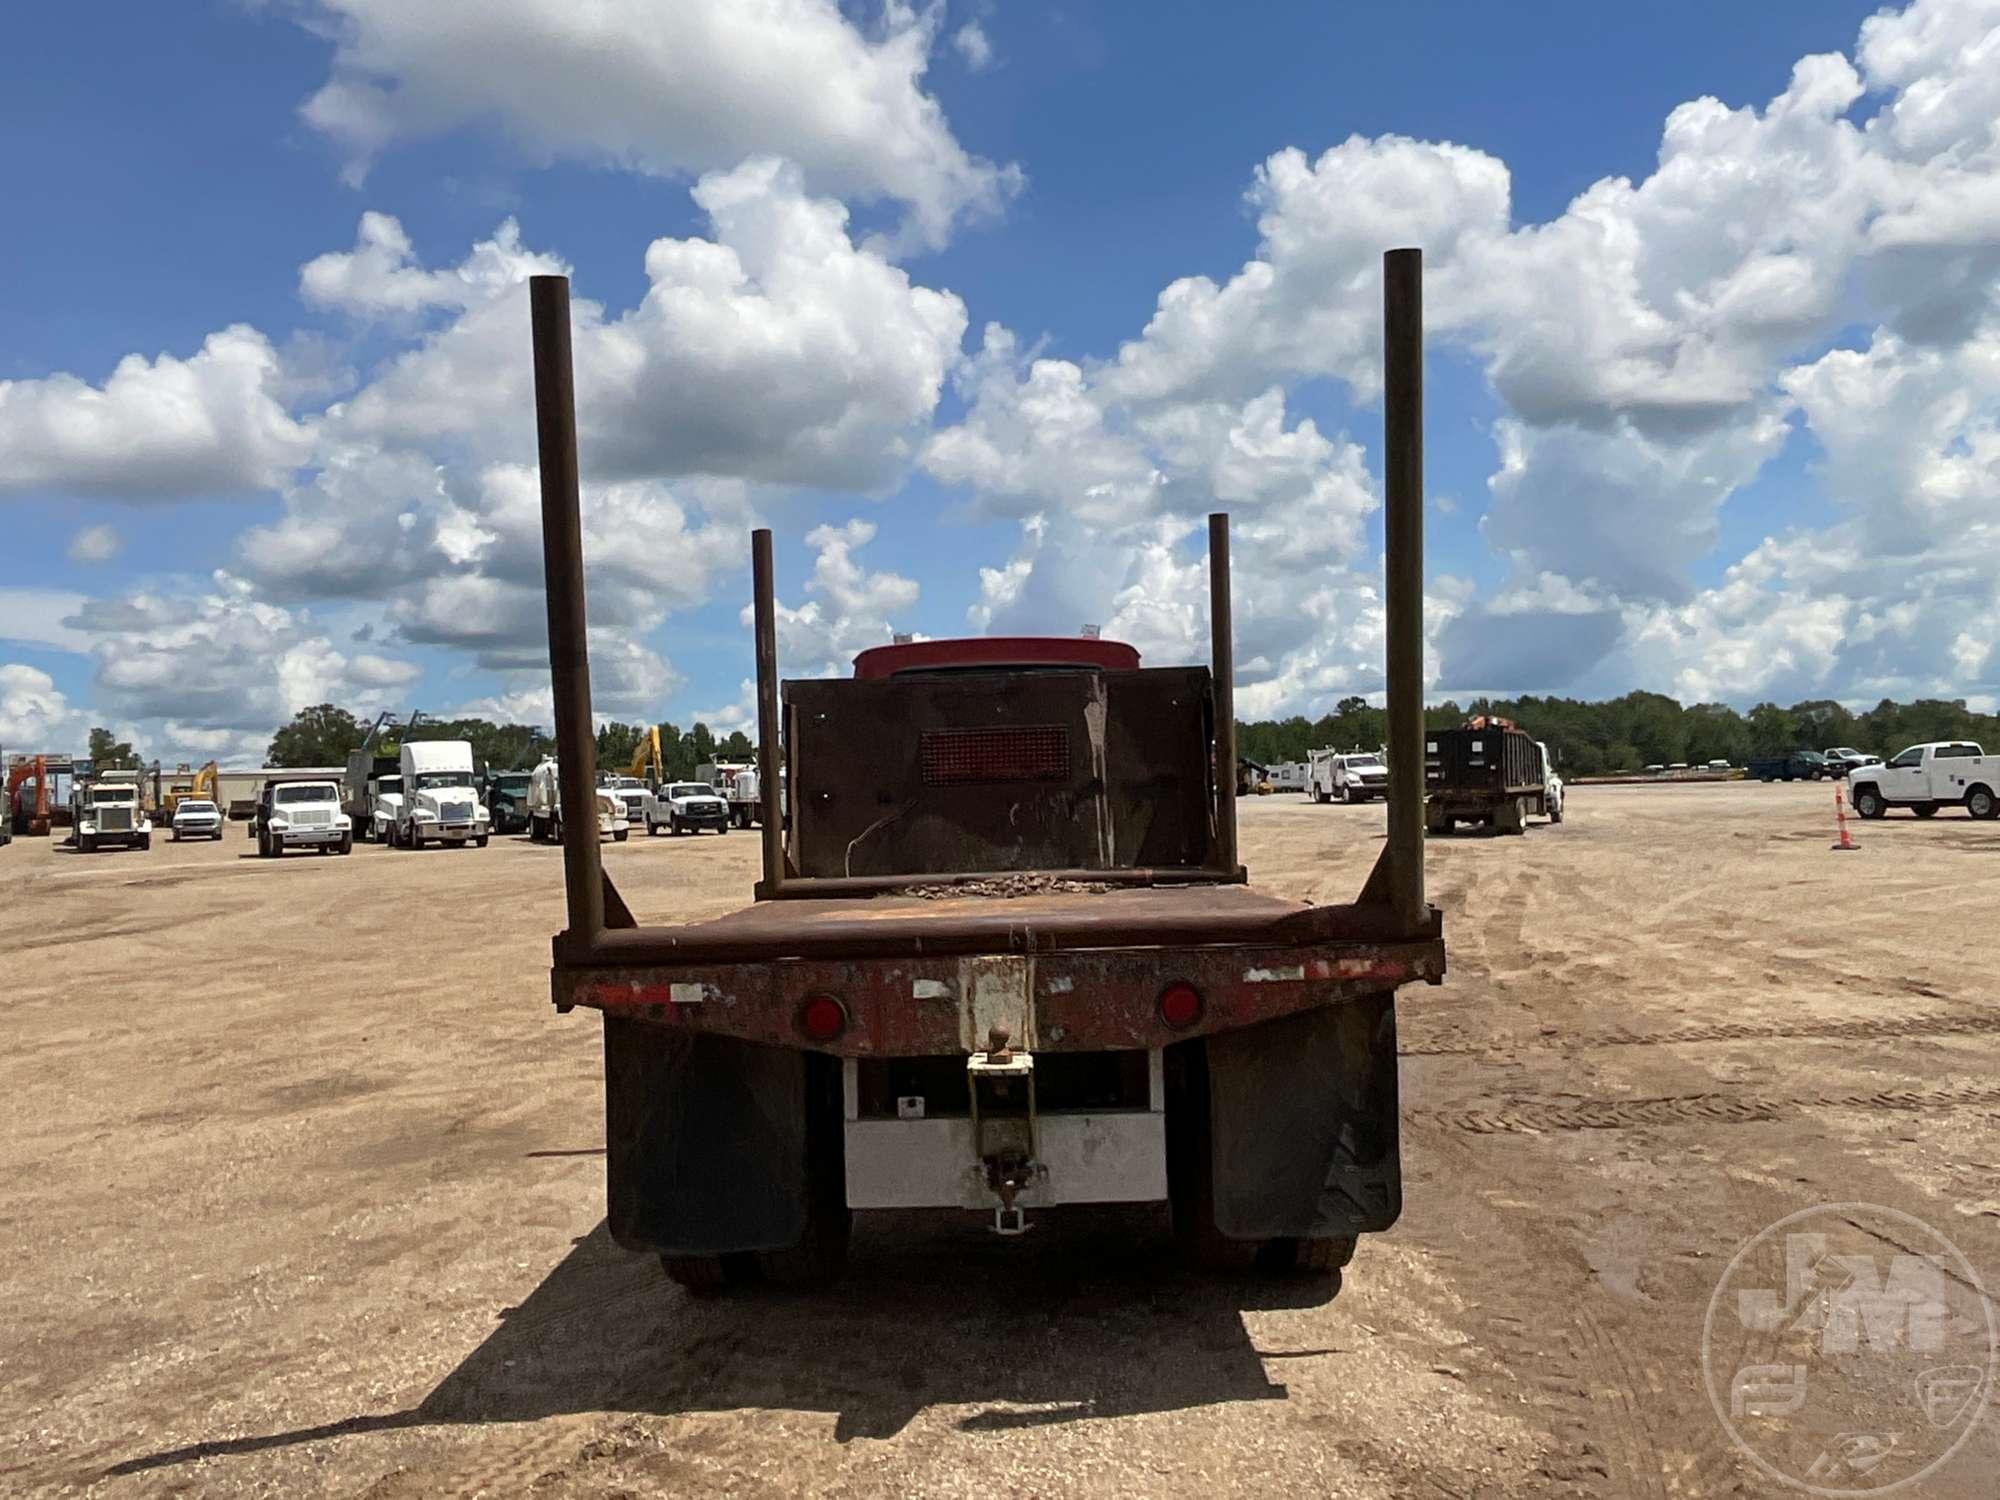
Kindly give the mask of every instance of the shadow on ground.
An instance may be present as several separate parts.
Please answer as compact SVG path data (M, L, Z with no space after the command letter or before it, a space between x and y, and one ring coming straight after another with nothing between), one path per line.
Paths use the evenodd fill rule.
M620 1251L600 1223L417 1407L289 1431L216 1440L129 1458L106 1471L118 1476L357 1433L424 1426L525 1422L554 1415L595 1412L670 1415L691 1411L767 1408L837 1412L836 1440L892 1437L928 1405L987 1405L960 1423L969 1432L1286 1397L1286 1387L1267 1378L1263 1361L1339 1351L1254 1348L1240 1314L1247 1308L1317 1305L1337 1294L1338 1280L1311 1278L1235 1282L1199 1279L1180 1269L1163 1229L1115 1214L1040 1223L1031 1242L1004 1241L979 1228L910 1227L892 1216L859 1219L848 1276L830 1292L787 1295L764 1289L696 1303L668 1283L654 1260Z

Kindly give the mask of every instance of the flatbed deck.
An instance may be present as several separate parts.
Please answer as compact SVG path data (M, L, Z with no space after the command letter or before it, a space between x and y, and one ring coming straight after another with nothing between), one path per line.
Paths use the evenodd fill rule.
M813 958L876 959L980 953L1026 953L1141 946L1289 946L1381 941L1398 935L1381 907L1352 905L1311 905L1243 886L1187 884L1152 888L1046 892L1017 896L885 896L755 903L719 918L690 924L609 929L600 935L588 964L744 963Z
M800 1006L815 994L838 997L853 1019L846 1033L816 1049L855 1056L973 1051L981 1045L979 992L1001 985L1032 995L1036 1035L1015 1041L1054 1051L1145 1046L1232 1028L1415 981L1440 982L1445 955L1439 930L1414 939L1396 934L1381 907L1305 904L1239 885L1180 885L1157 888L1043 892L1017 896L911 896L760 902L713 920L676 926L607 929L587 955L557 959L553 996L559 1008L583 1007L682 1029L780 1045L813 1047L794 1024ZM1161 985L1172 979L1194 984L1205 998L1199 1023L1167 1030L1156 1012Z

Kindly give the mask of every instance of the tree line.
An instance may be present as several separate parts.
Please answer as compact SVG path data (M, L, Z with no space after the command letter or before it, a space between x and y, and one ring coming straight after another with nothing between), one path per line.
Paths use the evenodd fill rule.
M302 710L275 734L266 753L266 765L283 768L344 766L350 753L361 746L373 721L365 720L336 705L325 702ZM494 771L528 770L556 751L553 738L538 727L476 718L437 719L426 716L415 730L415 740L461 739L470 743L475 761ZM670 722L659 724L664 772L668 779L691 779L698 764L713 760L754 760L754 745L740 729L718 739L706 724L697 721L686 734ZM611 721L595 733L599 770L623 772L629 768L649 726ZM396 755L402 740L402 730L389 725L373 745L374 754Z
M1905 705L1886 699L1858 714L1831 700L1810 700L1787 707L1762 702L1745 713L1718 702L1685 706L1663 694L1636 692L1602 702L1550 697L1448 701L1426 707L1427 728L1452 727L1475 713L1507 717L1550 746L1565 774L1589 775L1722 759L1737 767L1753 756L1846 745L1886 758L1909 744L1934 740L1968 739L2000 751L2000 715L1974 713L1963 700L1924 699ZM1238 724L1238 754L1263 765L1305 760L1312 748L1376 748L1386 740L1386 714L1359 697L1349 697L1315 720L1303 716ZM367 733L369 723L332 704L305 708L274 735L265 762L276 767L342 766ZM426 720L416 732L419 739L465 739L480 762L495 770L530 769L554 749L554 739L537 727L474 718ZM659 724L664 774L670 780L692 778L697 766L708 761L754 761L755 744L741 729L719 738L702 722L684 732L672 723ZM595 734L599 769L622 772L630 768L649 725L610 721ZM97 731L91 749L112 752L100 762L138 764L130 748ZM393 755L400 744L392 731L378 746Z
M1831 700L1811 700L1784 707L1766 701L1743 713L1724 703L1686 705L1660 693L1635 692L1600 703L1549 696L1446 702L1426 707L1427 728L1453 727L1471 715L1490 714L1511 719L1532 736L1547 743L1565 774L1584 775L1640 770L1649 765L1696 764L1722 759L1737 767L1756 756L1845 745L1886 758L1912 743L1963 738L2000 751L2000 715L1974 713L1963 700L1924 699L1905 705L1886 699L1858 714ZM1238 754L1262 765L1304 760L1313 748L1378 748L1386 738L1386 714L1358 697L1348 697L1315 721L1302 717L1238 724Z

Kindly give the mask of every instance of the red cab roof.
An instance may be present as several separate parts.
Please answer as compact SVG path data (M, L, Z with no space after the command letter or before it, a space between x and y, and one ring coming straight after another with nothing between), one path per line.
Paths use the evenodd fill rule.
M903 642L866 649L854 659L854 675L858 678L886 678L902 674L1029 667L1098 670L1135 670L1140 664L1139 653L1129 644L1092 637L978 637L972 638Z

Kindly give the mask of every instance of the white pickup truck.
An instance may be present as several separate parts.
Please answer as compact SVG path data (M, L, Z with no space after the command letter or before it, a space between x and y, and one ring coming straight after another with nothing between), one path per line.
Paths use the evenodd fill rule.
M674 836L710 827L719 834L727 833L731 820L730 804L708 784L697 782L678 782L665 785L650 799L643 816L649 837L664 829Z
M1880 818L1893 806L1908 807L1917 817L1931 817L1945 804L1963 804L1972 818L1991 819L2000 813L2000 757L1987 757L1979 744L1963 741L1928 742L1906 748L1886 762L1857 767L1849 772L1849 799L1859 817Z

